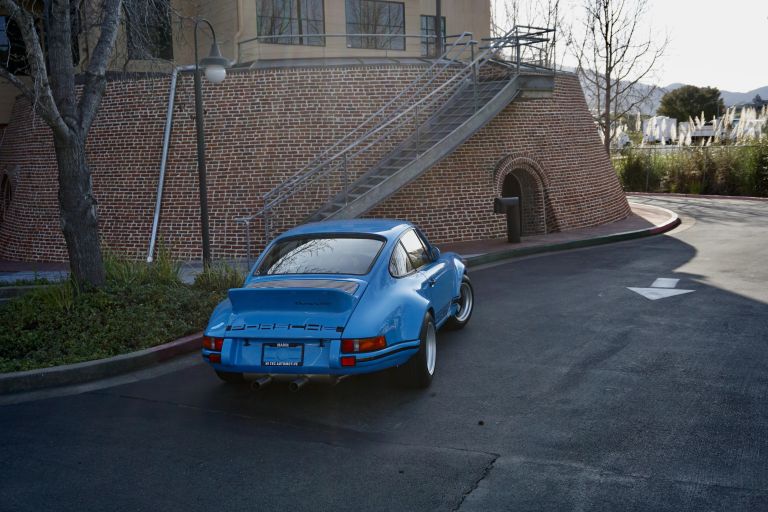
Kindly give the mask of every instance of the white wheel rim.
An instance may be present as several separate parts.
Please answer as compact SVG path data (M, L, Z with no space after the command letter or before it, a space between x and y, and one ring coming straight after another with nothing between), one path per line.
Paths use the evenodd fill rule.
M471 313L473 305L473 293L471 287L467 282L463 282L460 287L459 309L455 317L457 321L464 322L468 319Z
M436 359L436 334L434 324L429 322L427 328L425 343L426 354L427 370L430 375L434 374Z

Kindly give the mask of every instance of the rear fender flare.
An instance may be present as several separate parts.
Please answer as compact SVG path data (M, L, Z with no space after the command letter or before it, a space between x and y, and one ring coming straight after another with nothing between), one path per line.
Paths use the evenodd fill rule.
M205 335L215 337L224 337L226 333L226 329L232 317L232 306L229 299L225 299L217 305L212 314L204 332Z
M418 339L421 331L424 316L430 309L429 301L420 296L392 297L382 301L372 296L365 296L353 314L343 333L343 338L363 338L384 335L389 345Z

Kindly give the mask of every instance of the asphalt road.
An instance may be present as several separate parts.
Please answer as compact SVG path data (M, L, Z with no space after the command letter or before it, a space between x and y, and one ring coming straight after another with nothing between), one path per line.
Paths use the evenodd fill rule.
M653 510L768 510L768 202L722 200L641 198L681 213L685 223L672 234L618 244L518 260L472 272L478 307L464 332L439 332L438 373L429 391L401 390L385 375L352 378L332 388L314 384L293 395L277 383L260 392L224 386L205 365L190 359L173 372L132 383L0 407L0 510L243 510L340 511ZM694 292L652 301L627 288L650 287L657 278L680 279L676 288Z

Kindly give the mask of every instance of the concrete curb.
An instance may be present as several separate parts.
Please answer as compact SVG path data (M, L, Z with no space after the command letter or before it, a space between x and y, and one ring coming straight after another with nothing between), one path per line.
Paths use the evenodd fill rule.
M54 367L27 371L0 374L0 394L8 394L32 391L47 388L78 384L109 377L157 365L173 357L191 352L201 347L202 332L187 336L172 342L131 353L104 359Z
M744 196L713 195L690 194L674 193L660 193L630 192L626 192L627 197L644 197L642 196L659 197L686 198L715 199L741 200L752 201L768 201L768 197Z
M492 252L465 258L467 266L472 267L525 256L544 253L561 251L613 243L661 234L671 230L680 225L681 221L677 214L665 208L655 207L668 213L670 217L663 224L643 229L623 232L580 240L576 240L552 244L505 250Z

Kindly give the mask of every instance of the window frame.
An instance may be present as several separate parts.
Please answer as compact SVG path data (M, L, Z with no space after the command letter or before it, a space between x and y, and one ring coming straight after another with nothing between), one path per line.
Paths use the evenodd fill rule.
M256 30L260 44L275 44L295 46L307 46L326 47L326 38L318 34L325 34L325 0L277 0L287 2L290 7L289 17L271 15L267 16L260 14L265 0L256 0ZM281 20L287 20L291 32L269 33L262 33L262 19ZM302 17L301 10L302 1L306 3L313 2L319 2L320 6L321 19L311 19L307 17ZM308 33L302 32L304 22L308 28L311 24L320 22L320 33ZM296 21L299 32L295 34L291 31ZM318 40L318 44L313 44L307 40ZM297 18L293 17L293 12L297 12ZM268 0L272 3L273 7L276 0Z
M412 268L412 263L408 254L401 242L399 238L394 246L394 248L390 257L388 268L391 276L398 279L401 278L406 277L415 273L416 269ZM399 250L405 255L406 268L406 272L402 274L396 274L392 272L392 263L395 257L395 253Z
M434 38L425 36L435 36L434 25L435 15L421 15L420 17L420 32L423 37L421 39L421 57L427 57L432 56L430 50L434 51L436 45ZM441 16L442 44L442 48L446 48L447 42L446 33L447 21L445 16ZM426 27L424 21L426 20Z
M345 0L345 24L347 34L357 34L366 33L375 34L378 36L390 36L392 37L361 36L347 35L347 48L373 50L398 51L407 51L406 24L406 19L405 2L392 0ZM402 24L395 27L402 29L402 32L378 32L376 28L372 31L365 32L360 27L367 24L358 20L353 22L351 17L350 6L355 4L360 12L363 1L375 5L386 4L390 8L394 6L399 7ZM402 47L393 47L393 41L402 40ZM389 29L396 25L375 25L375 27L383 27ZM387 42L384 46L380 45L378 41ZM351 27L357 26L358 30L350 30ZM373 46L368 43L369 41L374 41Z
M417 271L433 262L428 246L427 246L417 230L413 228L411 228L401 235L398 241L401 243L407 254L414 271ZM415 238L419 243L424 253L423 263L417 266L412 257L404 241L405 237L412 233L415 237Z

